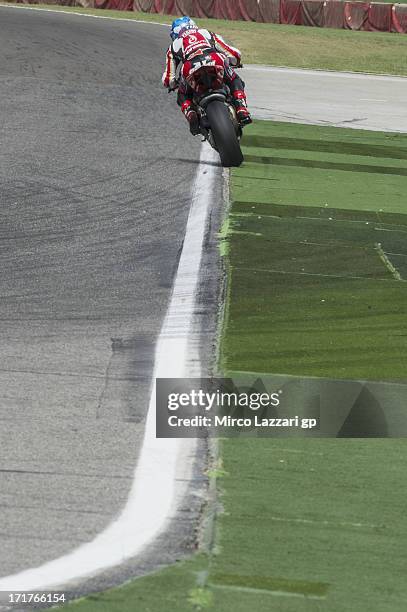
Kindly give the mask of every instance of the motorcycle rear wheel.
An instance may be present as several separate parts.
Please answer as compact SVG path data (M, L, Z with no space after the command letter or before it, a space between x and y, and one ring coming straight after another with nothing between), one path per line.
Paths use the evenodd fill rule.
M243 163L244 159L240 146L239 140L228 109L224 103L218 100L216 100L208 104L206 111L210 126L223 167L238 167Z

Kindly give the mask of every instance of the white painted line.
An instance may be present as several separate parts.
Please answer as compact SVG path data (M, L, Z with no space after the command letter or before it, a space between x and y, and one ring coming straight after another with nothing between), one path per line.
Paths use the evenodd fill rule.
M217 167L214 163L219 158L205 142L202 148L199 168L193 189L192 202L187 224L184 242L170 303L156 347L153 381L143 443L128 500L120 516L92 541L79 547L71 553L36 568L26 570L0 579L0 591L28 591L63 585L121 563L137 555L165 529L174 509L176 495L177 459L188 440L168 439L155 439L156 420L155 415L155 379L161 377L186 377L188 373L188 344L192 327L203 247L208 221L208 215L213 203L214 185Z
M261 272L265 274L272 274L289 275L293 276L298 275L319 277L328 278L349 279L353 279L371 281L373 280L376 281L388 282L388 279L384 278L378 278L366 276L362 276L350 275L345 273L341 274L332 274L314 273L299 271L287 271L270 268L271 269L253 268L247 268L238 266L234 269L242 270L246 271ZM402 280L401 278L396 280Z
M287 517L269 516L268 519L273 521L280 522L304 524L324 526L349 527L356 528L377 529L380 527L374 524L358 522L339 521L327 520L316 520L297 517Z
M0 7L7 8L23 9L28 10L48 12L55 13L59 13L79 16L90 17L100 19L120 21L124 21L128 22L149 24L163 26L169 28L172 26L170 24L152 21L135 19L135 18L118 17L98 15L83 12L63 10L47 8L43 8L32 6L24 5L2 4L0 2Z
M386 232L401 233L406 233L407 235L407 231L399 229L391 229L380 227L375 227L374 230L382 232Z
M255 64L245 64L244 68L259 72L265 72L286 73L301 76L324 76L334 78L360 79L360 78L369 80L390 81L398 82L402 81L406 81L407 77L400 75L381 74L364 72L348 71L338 71L323 69L307 69L282 66L259 65Z
M395 280L400 281L404 280L401 275L397 269L393 264L383 249L381 243L376 243L375 248L381 260L392 275Z
M285 597L289 597L305 599L310 600L322 600L327 598L321 595L321 596L318 595L306 594L293 591L286 591L265 589L249 587L245 587L232 585L227 585L216 583L209 582L209 586L213 589L224 590L228 591L245 593L252 594L261 594L263 597L267 595L272 596Z

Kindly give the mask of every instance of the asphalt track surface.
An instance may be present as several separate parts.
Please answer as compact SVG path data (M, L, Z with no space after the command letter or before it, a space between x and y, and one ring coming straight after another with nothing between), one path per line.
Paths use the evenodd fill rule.
M175 101L160 86L163 59L168 41L168 29L158 26L2 7L0 14L0 202L1 206L0 281L1 360L0 373L0 576L6 576L57 558L94 538L118 515L128 496L143 434L143 421L148 406L155 344L169 301L191 201L190 197L200 154L200 140L191 138ZM113 571L92 586L101 588L188 552L199 504L200 479L198 469L196 491L186 500L182 519L142 563ZM213 298L207 311L216 308L217 300ZM207 358L211 346L201 346Z
M407 116L406 109L407 89L407 78L364 74L255 66L247 66L243 75L246 82L249 94L248 98L251 109L257 118L291 122L374 130L407 132Z

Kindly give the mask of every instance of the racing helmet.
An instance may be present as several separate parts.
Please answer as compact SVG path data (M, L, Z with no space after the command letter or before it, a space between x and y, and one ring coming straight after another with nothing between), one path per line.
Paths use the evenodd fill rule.
M184 16L175 20L174 20L171 27L171 31L170 35L172 40L174 40L179 37L182 32L187 29L194 29L198 27L196 23L188 16Z

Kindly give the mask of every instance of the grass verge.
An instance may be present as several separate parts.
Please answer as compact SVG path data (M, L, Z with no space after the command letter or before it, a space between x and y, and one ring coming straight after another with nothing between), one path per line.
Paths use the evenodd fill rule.
M245 145L246 163L232 174L232 210L221 239L229 270L228 312L221 348L221 363L224 371L277 372L355 378L406 379L405 314L407 263L405 196L407 185L407 136L318 127L257 122L246 131ZM218 516L215 548L211 556L201 555L125 586L71 605L75 612L177 611L256 612L403 612L407 602L407 587L404 576L407 523L404 519L404 476L407 466L404 440L231 439L222 442L223 470L218 470L220 501L224 511Z
M400 281L398 272L407 279L407 263L405 194L407 189L407 135L258 122L247 133L245 143L246 163L233 173L233 204L229 218L230 282L230 304L222 357L222 371L245 370L350 379L406 380L407 341L403 331L406 321L407 283Z
M229 271L228 312L222 345L221 364L222 371L278 372L300 375L406 381L407 343L405 336L407 287L407 263L405 194L407 186L407 136L318 127L258 122L248 130L245 142L246 164L232 173L232 208L223 238ZM245 590L246 610L305 612L309 610L400 612L405 608L407 592L401 569L407 529L402 510L402 490L407 457L403 440L228 440L223 443L224 478L223 499L226 513L218 521L219 555L214 556L212 572L235 575L234 585L263 584L257 592ZM280 588L264 586L277 579L282 581ZM232 610L238 593L228 592Z
M407 75L407 65L405 59L405 36L399 34L364 32L319 28L222 20L200 19L199 24L222 34L230 41L242 50L244 62L281 66L349 71ZM144 13L94 9L86 9L78 7L62 7L52 6L52 10L60 10L120 18L133 18L151 22L170 23L174 17ZM35 5L41 8L50 8L50 5Z

